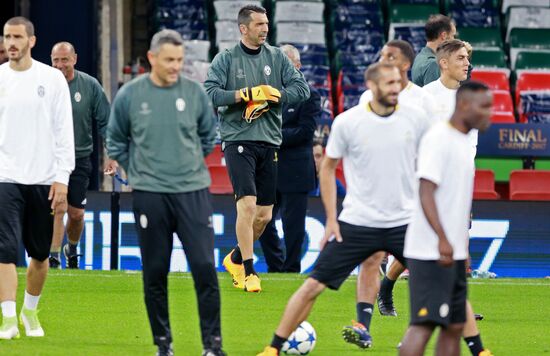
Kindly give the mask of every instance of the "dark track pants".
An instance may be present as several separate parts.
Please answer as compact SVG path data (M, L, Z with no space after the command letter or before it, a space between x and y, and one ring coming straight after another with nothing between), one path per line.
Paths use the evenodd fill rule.
M305 222L308 197L307 193L282 193L277 190L277 202L274 206L273 211L273 218L266 228L260 239L260 241L268 267L268 272L300 272L301 266L302 247L305 236ZM284 240L286 251L286 259L279 239L275 225L276 216L280 211L284 234Z
M212 207L208 189L191 192L174 194L133 191L133 206L142 259L145 302L155 345L172 341L168 310L167 280L173 244L173 233L175 232L182 243L193 277L198 303L202 341L205 348L209 347L213 339L221 340L220 319L220 297L214 259L214 234L212 226Z

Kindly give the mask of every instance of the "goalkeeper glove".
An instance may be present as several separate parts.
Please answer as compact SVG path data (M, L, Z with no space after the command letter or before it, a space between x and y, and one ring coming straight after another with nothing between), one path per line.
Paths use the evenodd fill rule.
M240 89L240 95L243 101L247 102L252 101L259 102L263 101L267 101L273 103L279 103L281 96L279 90L268 85L261 85L250 88L248 87L246 88Z
M269 111L269 105L266 101L260 102L254 102L250 101L246 106L242 114L242 118L248 123L250 123L254 120L258 118L265 112Z

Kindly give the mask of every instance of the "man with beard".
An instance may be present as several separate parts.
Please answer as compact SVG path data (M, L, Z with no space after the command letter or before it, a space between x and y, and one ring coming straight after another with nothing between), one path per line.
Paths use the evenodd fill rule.
M8 58L6 49L4 45L4 41L3 36L0 36L0 64L2 64L8 61Z
M70 175L74 167L74 140L70 96L67 83L60 71L32 59L31 50L36 42L33 25L27 18L15 17L7 21L3 29L4 41L10 61L0 66L0 301L3 319L0 328L0 339L19 338L16 313L17 274L16 269L18 244L21 240L31 260L28 267L24 300L20 318L28 337L44 337L44 331L37 317L37 307L48 271L48 259L53 229L53 210L67 208L67 187Z
M53 46L51 53L52 66L60 70L68 82L71 96L75 142L75 168L70 177L68 189L68 208L67 213L68 217L66 229L68 242L63 249L66 260L66 267L73 269L79 267L77 251L77 247L84 228L84 217L86 202L86 194L89 183L89 178L92 168L91 155L93 150L92 129L92 121L96 119L101 137L105 137L110 110L109 103L99 82L94 78L83 72L76 70L77 55L72 44L68 42L59 42ZM55 211L54 220L54 230L50 255L50 268L60 268L60 251L65 229L63 222L65 211Z
M272 210L276 199L277 151L282 141L282 103L291 104L306 100L310 95L309 88L303 76L280 49L267 44L268 22L266 11L263 7L248 5L240 9L238 16L238 23L241 34L241 41L234 47L218 54L214 59L208 73L204 86L215 107L219 108L221 140L229 175L233 187L237 210L236 229L238 244L223 260L223 265L232 277L234 286L249 292L261 292L261 282L253 266L253 242L257 241L272 218Z
M320 174L322 198L326 213L325 235L321 244L322 250L309 277L290 299L271 343L259 356L276 356L287 338L308 315L317 298L325 288L338 289L355 267L378 251L387 251L403 262L403 250L405 233L414 208L415 166L417 146L429 124L423 111L405 104L397 106L399 93L401 89L401 75L394 65L383 63L375 63L368 68L365 75L365 81L374 94L370 102L356 106L338 116L333 124ZM343 159L347 190L341 214L337 217L335 172L339 159Z

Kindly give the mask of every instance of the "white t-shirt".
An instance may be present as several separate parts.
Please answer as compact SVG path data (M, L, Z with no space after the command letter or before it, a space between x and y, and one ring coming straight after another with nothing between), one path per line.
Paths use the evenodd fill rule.
M354 225L377 228L388 228L409 224L414 206L414 197L417 185L415 177L415 162L420 139L430 125L424 112L416 107L404 105L400 105L393 114L387 117L381 117L372 112L368 105L357 105L338 116L333 123L326 150L327 156L334 159L343 158L344 173L346 178L347 190L339 220Z
M75 166L74 136L71 104L69 88L66 80L59 70L34 60L30 69L23 71L14 71L9 66L9 62L0 66L0 182L6 182L30 185L51 185L53 181L68 184L69 176Z
M399 93L398 100L399 104L403 104L420 107L425 111L429 119L435 123L435 114L434 116L436 105L433 95L411 81L409 81L407 86ZM361 95L359 104L365 104L369 102L373 99L372 91L369 89Z
M435 199L440 221L447 237L453 248L453 260L465 260L468 255L468 230L473 190L475 168L472 161L468 135L462 133L453 127L447 122L442 122L435 125L426 133L421 142L418 155L418 166L417 177L426 179L436 184ZM438 246L438 238L425 216L417 193L413 218L408 227L405 242L404 253L405 257L422 260L438 260L440 256Z
M457 89L450 89L444 86L440 79L439 79L422 87L434 97L436 106L435 109L434 116L437 120L448 121L451 117L455 110L456 102L456 95ZM478 136L478 130L473 128L468 135L470 140L470 143L473 147L473 158L475 158L477 148Z

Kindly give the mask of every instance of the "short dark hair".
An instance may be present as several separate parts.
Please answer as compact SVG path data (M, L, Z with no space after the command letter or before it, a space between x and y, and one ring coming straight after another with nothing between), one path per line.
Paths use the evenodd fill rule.
M267 12L265 8L260 6L250 4L243 7L239 10L237 19L239 27L242 24L246 26L250 25L251 18L251 14L253 13L257 13L266 14Z
M466 47L464 42L460 40L456 39L452 39L454 40L449 40L445 41L438 46L436 52L436 56L437 62L438 64L441 59L441 58L450 56L453 53L461 49Z
M13 17L8 20L5 24L6 25L15 26L20 25L24 25L25 27L26 32L29 37L34 36L35 30L34 31L34 26L32 22L26 18L21 16L17 16L19 17Z
M457 100L462 97L465 93L472 92L478 92L482 91L484 92L490 90L488 86L482 82L473 80L469 80L460 85L460 86L457 91L456 96Z
M183 40L180 33L174 30L169 29L165 29L158 32L152 37L149 50L154 53L158 53L160 49L163 44L171 44L177 46L183 46Z
M377 62L370 65L369 66L365 72L365 82L370 81L378 82L378 80L380 76L380 71L383 69L393 69L397 68L395 65L388 63Z
M415 52L412 46L409 42L402 40L397 39L399 40L392 40L387 43L386 42L386 46L398 48L401 52L407 59L412 67L415 57Z
M452 28L453 22L451 18L447 16L439 14L434 14L436 15L431 15L425 25L425 32L427 41L432 41L437 39L441 33L446 32L451 32Z

